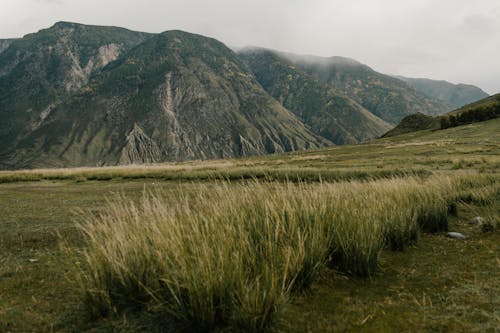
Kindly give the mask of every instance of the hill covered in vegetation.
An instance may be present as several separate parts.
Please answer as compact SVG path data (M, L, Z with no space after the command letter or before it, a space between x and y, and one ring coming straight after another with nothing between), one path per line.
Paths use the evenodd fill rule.
M352 59L340 57L329 57L329 58L282 53L286 57L296 66L321 81L331 85L338 91L344 94L358 103L376 116L391 124L395 125L406 116L418 112L430 115L444 114L448 109L442 102L428 97L412 88L402 81L396 78L376 72L370 67Z
M491 119L500 118L500 94L495 95L465 106L456 110L440 116L433 117L421 114L416 114L405 117L399 125L384 135L384 137L394 136L415 131L428 130L436 130L443 129L490 120Z

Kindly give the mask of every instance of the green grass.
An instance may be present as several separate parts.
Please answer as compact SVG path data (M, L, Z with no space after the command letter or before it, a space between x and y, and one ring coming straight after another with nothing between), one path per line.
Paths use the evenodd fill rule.
M0 171L0 183L49 180L59 181L66 180L79 182L92 181L122 181L143 179L181 182L194 181L235 180L259 178L271 180L336 181L364 179L375 179L414 175L425 177L432 173L462 170L471 170L487 173L497 173L500 168L500 118L484 122L438 131L422 131L384 139L367 144L333 147L325 149L286 154L279 154L243 159L187 162L146 166L131 166L96 168L57 169L14 171Z
M500 232L483 234L480 229L467 224L468 219L485 211L459 204L459 218L452 218L450 224L454 231L462 232L469 237L466 241L458 241L447 238L441 234L422 236L418 244L409 248L404 252L382 252L380 258L380 271L369 280L350 277L335 271L327 270L323 272L320 279L307 295L296 298L284 313L284 327L281 331L294 332L454 332L496 332L500 324L500 287L498 283L498 273L500 269Z
M491 121L438 132L415 133L362 145L249 159L124 168L3 172L0 177L0 268L0 331L125 331L155 331L169 327L173 330L315 331L493 331L500 323L497 273L500 269L498 219L500 204L498 176L499 154L498 121ZM466 222L479 214L494 226L488 233ZM447 229L466 233L466 241L448 240L442 232ZM459 217L449 216L456 205Z

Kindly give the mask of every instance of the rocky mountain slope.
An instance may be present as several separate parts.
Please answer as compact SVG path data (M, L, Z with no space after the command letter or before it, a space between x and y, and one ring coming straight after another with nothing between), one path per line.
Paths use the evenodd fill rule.
M489 96L488 94L476 86L464 84L455 84L445 81L432 80L423 78L410 78L399 76L396 77L404 81L416 90L431 98L439 100L449 106L450 110L452 110L485 98Z
M85 49L84 39L70 34L77 30L89 27L58 24L47 31L43 31L42 45L34 55L37 61L29 61L33 55L15 58L10 63L4 58L19 53L15 50L26 43L25 36L18 47L15 42L0 57L1 68L6 73L0 79L1 118L5 120L1 129L4 144L0 155L4 168L17 167L100 165L234 157L297 150L332 144L327 140L313 134L291 113L265 92L252 75L232 51L216 40L179 31L172 31L152 36L141 34L133 35L128 44L105 40ZM40 64L36 71L33 77L34 64ZM20 80L13 80L14 75L25 78ZM42 38L37 33L29 38ZM8 96L17 93L16 99ZM31 126L21 126L21 121ZM19 99L19 93L26 95ZM53 40L54 36L63 39Z
M424 114L435 115L448 111L447 105L437 100L432 99L418 92L399 79L379 73L367 66L349 58L335 57L326 58L322 57L297 55L288 53L281 53L286 57L296 66L321 81L331 85L338 91L346 95L361 105L376 116L391 124L395 125L407 115L419 112Z
M150 34L114 27L91 26L60 21L51 27L18 39L0 40L0 169L13 168L89 166L236 157L307 149L335 144L356 143L380 136L405 116L412 113L439 114L448 109L444 102L426 97L401 80L378 73L354 60L338 57L326 58L301 56L260 49L236 53L217 40L180 31Z
M338 144L355 143L377 137L386 132L391 126L365 109L353 100L338 92L331 86L318 80L295 66L286 58L279 53L269 50L252 48L239 51L239 56L247 63L259 82L267 92L306 123L316 133Z
M8 148L15 147L20 138L38 128L46 121L52 111L74 93L80 91L89 81L92 76L97 74L109 63L115 60L122 54L151 36L149 35L120 28L88 26L64 22L60 22L50 28L11 42L9 47L0 54L0 140L2 144L1 152Z

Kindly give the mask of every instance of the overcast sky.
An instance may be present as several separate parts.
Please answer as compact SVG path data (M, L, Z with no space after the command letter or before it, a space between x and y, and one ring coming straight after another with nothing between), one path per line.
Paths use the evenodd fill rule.
M354 58L384 73L447 80L456 83L468 83L477 85L491 94L500 92L500 0L0 0L0 38L18 37L50 26L57 21L69 21L90 24L123 26L130 29L151 32L179 29L214 37L231 46L262 46L292 52L325 56L339 55Z

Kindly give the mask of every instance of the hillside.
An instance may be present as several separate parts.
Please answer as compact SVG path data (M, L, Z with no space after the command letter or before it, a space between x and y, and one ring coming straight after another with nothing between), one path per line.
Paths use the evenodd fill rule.
M428 116L421 113L418 113L407 116L395 127L386 133L381 137L388 137L395 136L416 131L435 129L440 129L440 124L439 117Z
M339 144L359 143L380 136L407 115L419 112L427 115L440 114L448 108L444 103L428 98L398 79L381 74L352 59L337 57L326 58L296 55L261 49L248 50L236 53L217 40L179 31L152 34L132 31L117 27L92 26L59 21L51 27L18 39L0 40L0 169L47 167L95 166L238 157L301 150Z
M376 116L391 124L395 125L407 115L419 112L424 114L433 115L441 114L449 110L445 104L437 100L429 98L423 94L418 92L399 79L379 73L367 66L349 58L337 57L326 58L313 56L307 56L284 53L282 54L298 67L318 79L333 86L340 92L350 97Z
M489 96L488 94L476 86L464 84L455 84L441 80L434 80L422 78L409 78L401 76L396 76L407 83L416 90L431 98L436 99L441 101L450 107L450 111L485 98Z
M390 125L380 119L346 96L340 94L332 87L325 83L319 81L296 67L287 59L276 52L270 50L253 48L240 51L238 56L246 62L257 79L267 92L301 119L317 134L322 136L337 144L356 143L377 137L389 129Z
M490 110L488 109L497 110L500 106L500 94L496 94L491 96L490 96L481 100L469 104L455 110L451 112L447 113L447 115L459 115L465 112L473 111L474 112L481 112L481 110Z
M444 115L440 118L441 128L445 128L454 127L466 124L484 121L500 117L500 94L498 94L470 104Z
M433 117L420 114L416 114L405 117L398 126L386 133L383 137L388 137L423 130L436 130L449 128L479 122L486 121L491 119L500 118L500 94L495 95L481 100L440 116Z
M40 112L40 120L32 125L31 130L15 142L15 146L2 154L3 167L110 165L119 164L234 157L297 150L317 147L332 143L311 133L299 120L265 92L232 51L216 40L179 31L170 31L147 38L101 69L98 73L76 78L52 92L53 100L62 100ZM57 63L53 69L44 71L44 75L61 72L68 67ZM2 78L2 97L10 93L6 80ZM6 96L1 102L12 107L13 103ZM14 134L3 130L5 140ZM17 66L15 70L25 75L29 74ZM15 49L13 44L2 57ZM65 35L74 28L63 28ZM16 124L11 118L5 126ZM62 99L61 95L71 93L68 98ZM22 91L32 91L27 87L23 87ZM74 45L80 45L77 37ZM41 99L40 94L32 97Z
M13 41L7 49L0 54L0 141L2 145L0 149L0 156L4 156L5 152L16 148L21 139L43 125L50 117L51 112L73 94L86 85L92 76L96 75L108 64L133 47L147 39L150 35L120 28L89 26L63 22L59 22L52 27Z

